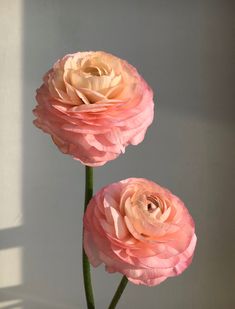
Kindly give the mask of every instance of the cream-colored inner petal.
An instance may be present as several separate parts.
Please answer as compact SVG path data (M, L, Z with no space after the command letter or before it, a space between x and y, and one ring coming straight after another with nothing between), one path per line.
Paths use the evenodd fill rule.
M74 106L78 106L82 104L92 104L100 102L115 104L115 100L124 101L122 93L126 93L126 89L129 91L134 87L130 86L133 81L133 76L130 75L128 80L126 69L122 72L120 63L122 62L118 58L110 56L104 56L103 53L95 53L80 53L70 56L66 59L63 59L54 66L52 71L49 73L47 82L49 90L52 95L65 104L69 104Z

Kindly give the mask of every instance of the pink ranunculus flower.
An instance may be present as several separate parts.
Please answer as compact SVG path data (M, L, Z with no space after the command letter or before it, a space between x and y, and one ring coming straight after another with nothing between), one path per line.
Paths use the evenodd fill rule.
M35 117L34 124L45 132L50 134L54 142L63 153L69 154L87 166L100 166L113 159L125 151L125 147L130 144L137 145L143 140L147 129L153 119L153 94L151 89L138 73L135 68L122 59L101 51L97 52L78 52L74 54L69 54L57 61L44 77L42 86L37 91L36 97L38 104L34 110Z
M84 245L85 251L91 263L95 267L104 262L107 272L119 272L127 276L129 280L136 284L141 284L149 286L153 286L159 284L167 278L181 274L191 263L196 243L196 238L193 220L188 211L181 200L166 189L146 179L130 178L107 186L100 190L90 201L84 217Z

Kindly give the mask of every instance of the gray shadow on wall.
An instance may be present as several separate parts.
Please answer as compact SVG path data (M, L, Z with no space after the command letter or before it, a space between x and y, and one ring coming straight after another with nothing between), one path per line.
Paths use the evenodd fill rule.
M24 309L67 309L84 308L81 265L81 237L82 227L81 223L83 203L83 168L72 160L60 154L52 145L50 138L34 127L32 123L33 117L32 110L36 103L35 92L42 82L41 78L53 62L65 52L60 36L60 25L66 22L66 27L70 27L70 21L64 19L63 1L33 1L24 0L24 80L25 84L24 91L24 144L23 165L24 169L23 182L24 187L23 196L24 213L26 237L24 241L24 263L23 267L24 279Z
M232 72L230 65L232 57L229 33L231 17L229 0L214 6L212 2L188 1L169 2L159 1L127 1L123 2L99 1L38 1L24 0L23 103L23 194L22 198L24 225L18 235L12 236L13 241L23 246L23 286L11 289L11 294L22 295L24 302L23 309L72 309L85 307L82 283L81 260L81 245L84 169L79 163L59 153L48 136L32 126L35 89L41 84L41 78L55 60L67 53L79 50L106 50L126 59L138 68L157 94L157 119L149 131L144 142L138 148L130 147L125 155L95 172L96 190L106 183L133 176L150 178L170 188L184 199L196 221L199 241L194 263L184 275L166 282L155 289L151 289L130 285L119 307L132 306L140 309L158 301L160 308L215 308L230 307L234 299L230 288L233 282L231 267L234 263L230 249L234 212L230 205L226 213L221 208L225 196L230 196L232 179L231 171L233 147L231 114L235 111L232 102L231 80ZM104 308L117 283L118 275L108 276L102 269L94 270L94 282L98 308ZM222 108L221 101L225 102Z

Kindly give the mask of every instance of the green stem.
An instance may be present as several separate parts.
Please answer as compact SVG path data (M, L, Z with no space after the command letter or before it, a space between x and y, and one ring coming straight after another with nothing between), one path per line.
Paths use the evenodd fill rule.
M126 276L123 276L119 285L117 289L109 306L108 309L115 309L118 302L128 282L128 278L127 280Z
M90 270L90 266L88 258L85 252L83 246L83 274L85 293L86 297L87 307L89 309L93 309L95 308L93 292L92 287L91 275ZM86 166L86 172L85 170L86 175L85 186L85 195L84 214L85 212L88 204L93 194L93 171L92 167Z

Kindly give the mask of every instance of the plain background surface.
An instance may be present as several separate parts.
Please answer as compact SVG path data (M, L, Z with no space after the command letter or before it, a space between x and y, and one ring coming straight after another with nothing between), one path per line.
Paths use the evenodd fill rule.
M135 66L154 90L156 106L154 123L149 129L143 143L136 147L128 147L125 154L95 171L95 191L105 184L133 176L149 178L168 188L183 199L195 220L198 242L193 263L181 276L167 280L159 286L150 288L129 284L117 308L198 309L218 309L235 307L235 277L234 218L235 214L234 199L234 157L235 153L234 136L234 51L234 1L123 1L24 0L22 4L22 23L21 27L22 37L22 71L16 77L22 81L22 96L9 104L21 107L22 146L21 179L21 201L23 224L16 231L0 230L0 250L13 247L22 247L22 282L18 285L0 288L0 308L29 309L65 309L85 308L82 281L81 252L82 213L84 189L84 167L69 157L61 154L47 136L32 125L35 89L40 86L42 76L58 58L67 53L84 50L105 50L125 59ZM105 309L121 277L117 274L109 275L101 267L92 271L97 309ZM4 13L10 16L14 1L4 1L0 3ZM14 70L5 70L5 74L0 74L0 81L15 78ZM5 18L4 27L13 31L15 26L14 20ZM2 45L5 54L12 50L13 39ZM9 86L1 90L1 95L10 96L14 90ZM16 299L22 300L21 305L3 305ZM6 201L0 210L14 207Z

